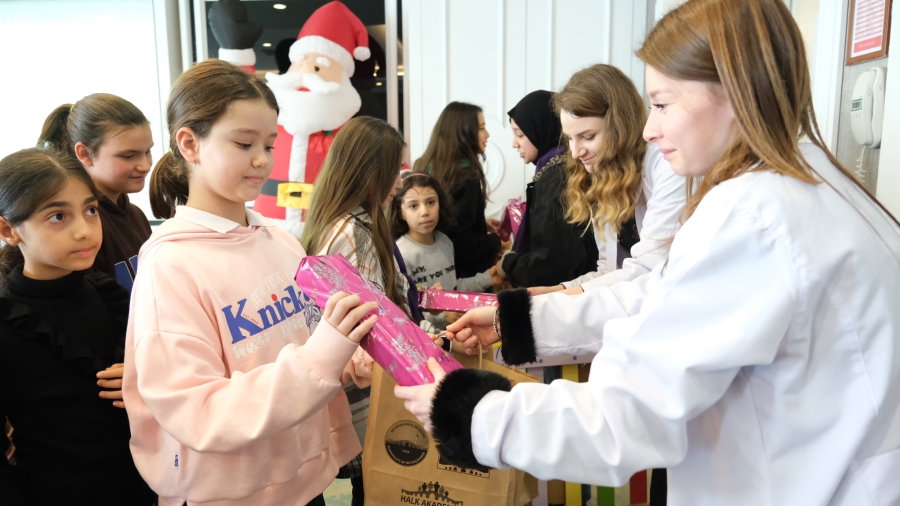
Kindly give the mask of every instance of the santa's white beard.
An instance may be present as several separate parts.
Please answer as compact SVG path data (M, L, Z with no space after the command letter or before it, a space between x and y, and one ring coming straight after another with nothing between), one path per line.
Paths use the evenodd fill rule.
M292 72L288 72L284 75L268 74L267 79L269 85L276 97L280 110L278 122L290 135L309 135L319 131L336 129L344 124L358 112L361 106L360 96L351 84L349 78L344 76L339 86L333 91L327 91L327 87L307 86L319 92L305 92L297 91L298 87L304 84L304 79Z

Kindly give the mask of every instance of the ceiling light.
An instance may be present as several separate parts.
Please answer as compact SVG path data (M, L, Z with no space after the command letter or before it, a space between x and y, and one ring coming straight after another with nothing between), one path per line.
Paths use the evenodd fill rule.
M267 47L267 48L272 46L272 44L267 42L262 44L263 47Z
M287 6L284 4L278 3L273 5L273 8L278 10L282 10L286 9Z

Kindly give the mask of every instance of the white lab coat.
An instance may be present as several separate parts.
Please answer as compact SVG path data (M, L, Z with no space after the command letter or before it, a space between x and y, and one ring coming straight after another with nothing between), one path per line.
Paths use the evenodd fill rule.
M510 392L492 391L476 405L471 430L474 454L481 464L496 467L515 466L543 479L559 478L578 483L621 485L637 470L668 467L668 505L850 505L900 505L900 230L835 169L817 147L803 145L804 157L843 194L823 184L813 186L768 171L751 173L723 183L710 192L674 239L668 263L634 281L573 296L550 294L531 299L538 354L595 351L605 342L593 362L589 383L520 384Z
M594 225L594 236L599 252L597 270L583 275L573 280L562 283L566 288L581 285L585 291L602 286L610 286L621 281L628 281L647 273L667 258L672 238L680 227L680 218L686 203L686 179L674 173L670 165L663 157L656 143L648 143L643 165L641 192L635 207L635 220L641 239L630 249L631 258L623 258L625 250L619 247L617 234L607 225L602 236L598 228Z

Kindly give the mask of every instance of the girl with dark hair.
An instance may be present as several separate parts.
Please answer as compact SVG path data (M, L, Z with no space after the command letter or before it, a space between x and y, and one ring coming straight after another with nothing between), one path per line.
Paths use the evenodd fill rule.
M527 205L525 214L511 251L507 251L497 265L501 276L508 279L517 287L550 286L574 279L595 269L598 255L593 233L586 219L583 223L567 223L564 201L566 185L566 146L560 145L562 133L560 121L553 107L553 93L541 90L527 94L508 114L513 134L513 146L525 162L535 164L535 176L526 188Z
M454 264L454 248L452 243L443 232L455 225L452 201L434 177L426 173L407 173L403 179L403 185L394 199L392 215L394 236L414 281L421 286L433 286L438 282L444 289L453 290L480 291L492 286L491 271L486 271L471 278L458 278Z
M454 201L456 225L447 229L446 234L454 244L457 275L464 278L472 277L487 270L496 263L501 252L509 247L496 234L497 220L485 220L488 187L481 162L490 136L486 129L484 116L480 108L471 104L451 101L445 108L437 120L428 145L424 153L414 164L414 171L430 173L448 191Z
M454 371L431 385L397 390L437 439L439 452L451 463L463 467L516 467L542 477L618 486L640 469L667 467L669 478L669 505L900 505L900 289L900 224L827 150L816 125L805 46L789 8L780 0L691 0L662 17L637 54L647 65L647 89L653 108L643 131L681 176L703 178L688 201L686 221L673 240L667 263L634 281L567 297L549 295L530 298L525 290L510 290L500 296L499 309L474 309L448 331L472 346L488 346L502 337L502 351L513 365L553 350L571 355L599 348L587 384L558 381L550 385L510 385L505 379L477 370Z
M96 272L104 272L116 278L120 284L130 290L133 282L138 251L151 234L151 228L145 214L129 201L128 194L142 191L152 165L151 149L153 142L148 120L140 110L129 101L111 94L97 93L85 97L72 104L65 104L58 107L47 117L38 140L38 146L49 146L77 158L90 175L99 191L99 205L104 236L103 244L91 269Z
M340 382L361 340L378 317L363 318L376 304L361 304L358 296L339 292L331 297L321 312L297 286L293 278L305 252L294 237L244 206L258 196L273 167L271 147L277 132L277 104L271 90L260 80L232 64L213 59L198 63L181 76L172 91L167 109L171 149L157 164L151 182L151 203L157 216L167 218L141 251L140 268L134 284L126 344L124 390L132 432L131 448L138 469L160 497L160 505L209 503L235 505L324 504L323 492L342 466L361 451Z
M418 285L437 288L480 292L502 282L495 267L470 278L458 278L454 261L454 245L443 231L454 225L452 202L435 178L425 173L407 173L403 179L403 185L394 199L392 214L394 236L412 279ZM442 329L446 324L442 314L427 318L437 327Z
M32 504L76 505L151 504L156 496L140 477L129 451L130 430L126 412L112 405L98 386L97 374L123 358L130 294L110 277L102 273L84 274L93 264L103 238L98 208L98 193L88 174L72 156L35 148L15 152L0 161L0 238L5 244L0 251L0 419L6 416L15 428L16 467L0 456L0 503L7 505ZM7 438L0 436L0 455L6 452Z

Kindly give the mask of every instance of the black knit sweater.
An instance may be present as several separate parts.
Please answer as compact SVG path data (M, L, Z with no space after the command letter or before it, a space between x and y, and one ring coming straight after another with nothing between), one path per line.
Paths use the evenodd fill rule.
M0 294L0 420L7 417L14 428L17 466L13 467L0 456L0 504L111 505L151 504L155 496L137 472L129 450L130 428L125 410L113 406L110 400L100 398L96 373L115 363L123 361L125 329L130 295L110 277L99 274L86 276L81 271L56 280L40 281L24 277L21 265L7 276ZM5 437L0 437L0 452L9 445Z

